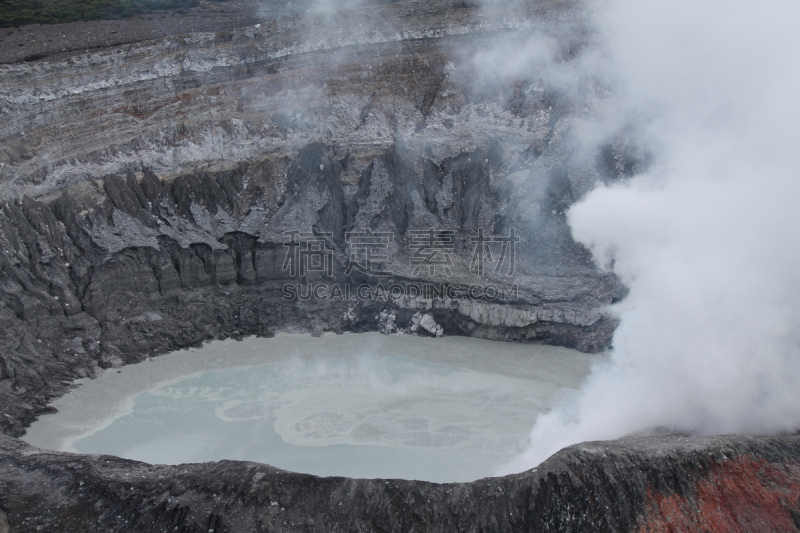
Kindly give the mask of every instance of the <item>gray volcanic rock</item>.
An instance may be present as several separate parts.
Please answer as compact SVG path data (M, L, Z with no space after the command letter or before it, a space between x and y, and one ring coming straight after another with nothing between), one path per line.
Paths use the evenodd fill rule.
M598 270L587 251L572 241L563 212L599 182L626 178L648 162L620 136L593 156L575 155L570 134L595 89L579 86L569 99L536 82L498 84L470 77L464 66L471 52L511 32L547 32L559 41L564 62L573 59L590 36L583 12L570 1L529 2L513 10L479 10L469 2L389 2L333 15L282 13L280 19L239 29L181 35L82 52L69 51L0 67L0 430L0 529L107 531L529 531L663 530L676 522L686 530L787 530L798 525L798 437L646 438L572 447L532 472L468 484L440 485L407 481L324 479L278 471L265 465L231 462L163 467L117 459L42 452L13 439L77 378L212 339L290 331L399 331L553 343L595 353L608 348L615 324L603 309L626 295L617 278ZM480 272L473 260L482 235L520 239L508 261ZM383 238L371 268L350 268L365 250L354 245L353 234ZM315 297L314 288L367 287L367 298ZM419 261L424 233L440 240L439 265ZM392 287L423 287L423 291L392 296ZM721 493L727 500L720 511L711 495ZM469 290L490 287L502 295ZM307 266L315 256L322 268Z
M597 272L578 245L558 240L518 243L514 299L469 296L464 288L488 283L498 287L513 282L488 270L482 277L468 267L473 254L469 228L416 202L395 210L378 179L391 185L390 197L413 197L419 193L415 175L409 171L417 162L402 159L395 148L380 156L363 172L359 191L346 206L340 178L345 168L325 145L314 143L301 150L296 158L239 165L236 170L180 176L169 182L152 173L112 175L82 183L41 201L27 197L3 204L0 210L0 264L3 268L0 302L3 342L1 390L6 416L0 420L0 427L17 436L53 395L61 394L72 379L94 374L97 369L232 335L270 335L282 329L314 331L368 331L382 328L375 316L383 309L394 309L397 329L410 330L413 314L424 309L447 334L470 335L501 340L537 340L595 352L606 348L615 324L601 309L625 292L612 277ZM409 262L409 232L420 217L437 230L452 230L453 258L450 277L438 270L432 277L426 268L416 276ZM346 269L350 255L344 235L361 224L365 229L390 230L395 240L382 267L394 272L378 278ZM294 273L286 266L292 255L284 233L313 230L323 237L330 269ZM461 292L452 298L440 293L383 297L377 288L412 286L458 288ZM307 285L354 287L350 298L303 298ZM376 288L369 298L356 299L356 286ZM498 198L495 188L487 182L481 189L483 198ZM535 229L517 225L522 237ZM294 298L287 298L286 286L294 287ZM462 162L462 171L481 174Z
M438 484L398 480L361 480L290 473L261 464L231 461L173 466L150 465L108 456L85 456L41 451L6 437L0 437L0 504L6 521L14 531L146 531L150 532L321 531L341 532L416 531L461 532L518 531L557 532L635 531L793 531L800 528L800 437L633 438L607 443L585 443L566 448L533 470L520 474L462 484Z
M349 155L350 169L345 179L355 180L374 158L401 141L409 150L426 151L437 165L499 139L509 154L536 148L546 159L561 158L564 148L548 140L559 139L571 112L540 84L529 84L513 94L476 88L456 66L471 49L481 49L494 37L519 28L555 32L580 23L584 15L569 2L534 4L510 17L481 17L481 11L449 2L399 2L333 15L292 16L233 31L189 34L21 64L0 65L0 108L5 119L0 126L0 188L7 196L40 195L93 177L147 168L166 179L200 170L229 170L244 162L293 156L313 141L334 147L337 160Z
M535 83L507 98L502 89L481 90L457 70L466 50L510 30L554 32L580 26L583 14L569 2L534 4L513 14L487 17L473 7L444 3L402 2L331 15L290 15L261 26L211 34L198 33L20 64L1 65L0 190L7 201L0 210L0 262L3 266L0 313L4 333L0 390L6 414L0 421L5 431L18 436L50 397L63 393L68 383L108 366L231 335L269 335L278 330L367 331L383 327L374 317L387 308L397 315L396 329L410 329L413 314L425 310L446 334L474 335L499 340L536 340L598 352L608 346L615 323L602 310L626 292L613 277L597 271L587 252L571 240L562 211L605 173L566 162L573 109ZM475 236L481 234L521 238L507 262L481 272L474 268ZM391 235L380 255L383 278L352 266L355 251L346 233ZM315 236L327 262L323 271L291 272L291 239ZM419 267L419 231L446 235L445 265ZM327 287L368 285L379 296L357 300L302 297L321 283ZM379 291L420 284L424 291L388 299ZM469 287L497 287L509 298L475 297Z

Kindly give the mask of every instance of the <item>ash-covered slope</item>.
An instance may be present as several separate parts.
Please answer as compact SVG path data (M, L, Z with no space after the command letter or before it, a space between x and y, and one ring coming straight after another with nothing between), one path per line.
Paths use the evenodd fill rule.
M478 9L454 6L449 2L412 2L396 3L335 14L310 14L274 20L239 30L189 34L38 61L0 66L0 108L5 119L0 126L0 188L7 195L38 195L107 173L148 168L164 178L201 170L231 169L241 162L294 154L311 142L321 142L336 149L337 157L349 154L355 166L348 179L354 180L373 158L401 140L415 152L427 151L435 161L473 150L495 138L510 153L532 152L565 165L568 146L550 140L563 137L571 111L541 83L485 91L456 66L473 51L486 46L496 36L517 29L563 32L565 27L578 26L564 41L565 54L573 54L580 41L581 12L565 2L534 4L526 10L486 16ZM574 169L565 176L573 193L580 195L596 179L589 169Z
M534 470L501 478L490 478L467 484L442 485L398 480L358 480L289 473L259 464L233 461L177 466L154 466L108 456L80 456L40 451L4 436L0 441L0 486L2 490L0 525L4 521L15 531L122 531L177 532L300 531L363 532L398 531L476 532L505 531L570 532L622 531L786 532L800 529L800 439L796 437L738 437L702 438L634 438L608 443L585 443L565 449Z

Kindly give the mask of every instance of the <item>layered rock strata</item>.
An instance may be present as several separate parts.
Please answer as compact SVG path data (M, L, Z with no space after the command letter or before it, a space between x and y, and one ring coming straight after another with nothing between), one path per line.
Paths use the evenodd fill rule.
M347 201L340 182L345 168L322 143L308 145L293 159L267 160L230 171L185 175L168 182L149 171L85 181L48 199L22 198L0 206L0 258L3 274L0 290L0 319L3 351L0 355L0 389L5 415L0 421L6 432L17 436L54 395L62 394L73 380L107 368L220 337L273 334L277 331L371 331L466 335L502 340L540 341L597 352L607 346L615 324L602 310L623 292L613 278L597 272L579 247L559 239L516 243L514 278L487 269L482 277L469 266L476 254L469 230L451 218L438 216L422 204L394 213L384 187L416 189L416 177L393 148L362 172L360 188ZM415 275L409 230L400 230L413 217L426 217L434 231L453 231L450 274L425 268ZM380 277L354 268L362 259L345 237L376 227L393 238L385 247ZM302 259L292 240L293 231L317 232L321 252L312 258L331 263L321 270L302 272L294 261ZM496 187L487 182L477 190L481 198L502 202ZM425 327L415 329L414 316L421 312L427 317ZM383 324L387 313L394 314L390 331ZM482 161L465 172L480 173Z
M6 200L0 209L1 321L0 393L5 407L0 427L14 436L75 379L109 367L211 339L278 331L380 330L382 310L397 317L391 331L412 331L412 317L422 310L432 325L415 333L474 335L499 340L542 341L596 352L608 347L614 325L603 308L625 294L615 278L597 271L587 252L571 240L563 211L599 180L616 178L597 162L572 157L568 132L576 114L573 101L561 98L540 81L507 86L468 76L470 52L512 32L547 32L563 46L566 61L585 38L582 12L566 1L530 5L511 14L444 2L400 2L336 14L287 15L279 20L238 30L186 35L1 67L0 190ZM378 249L358 247L357 236L381 235ZM295 268L308 259L324 261L323 270ZM476 253L495 263L477 269ZM316 245L324 252L289 258ZM508 247L490 240L513 237ZM431 248L419 246L428 231Z
M564 531L786 531L798 527L798 437L644 438L571 447L526 474L455 485L379 480L324 479L278 471L267 466L232 462L164 467L111 458L52 453L33 449L14 438L77 378L213 338L270 335L277 331L372 331L432 335L471 335L500 340L548 342L596 352L608 347L615 324L604 308L626 294L616 279L596 269L587 251L571 241L564 211L599 182L626 178L648 161L627 146L623 135L591 155L574 150L571 128L604 89L582 79L569 94L558 93L535 75L500 83L475 71L469 58L503 38L542 32L558 45L553 60L569 64L592 36L573 2L537 2L486 11L466 2L408 2L375 5L343 14L290 14L247 28L176 36L89 51L25 53L29 62L0 65L0 429L0 530L163 531L488 531L511 530ZM473 261L484 237L516 237L512 261L481 270ZM367 268L349 268L365 249L352 239L358 235L384 238ZM333 287L368 287L364 297L332 297ZM299 246L317 259L322 269L292 263ZM425 232L441 240L436 256L418 245ZM498 264L502 245L490 240L488 254ZM392 287L423 287L422 291L393 294ZM491 286L503 293L469 292Z

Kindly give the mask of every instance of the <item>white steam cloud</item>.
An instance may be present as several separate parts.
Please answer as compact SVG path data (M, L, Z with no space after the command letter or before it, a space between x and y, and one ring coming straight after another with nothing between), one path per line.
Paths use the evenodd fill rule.
M312 0L310 11L312 12L328 14L334 14L340 12L341 10L352 9L360 7L366 3L366 0Z
M583 441L609 439L659 428L702 434L737 432L775 433L800 428L800 139L800 40L796 36L800 4L793 0L759 3L750 1L614 0L594 3L593 24L601 38L606 61L580 61L584 76L604 79L614 95L601 100L576 130L591 150L607 132L618 131L621 123L633 124L642 147L653 156L648 169L623 183L595 188L567 213L575 239L588 247L600 265L614 271L630 289L629 295L610 310L620 319L609 362L594 370L581 389L538 418L532 431L530 449L507 469L514 472L533 467L564 446ZM513 71L531 55L510 64Z

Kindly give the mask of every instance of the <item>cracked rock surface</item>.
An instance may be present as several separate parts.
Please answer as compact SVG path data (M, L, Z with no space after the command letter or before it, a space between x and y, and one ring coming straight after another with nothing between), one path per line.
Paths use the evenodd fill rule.
M589 37L584 14L572 1L533 2L515 11L482 12L469 2L380 2L334 16L287 11L248 27L212 26L215 31L115 41L94 49L25 55L29 61L0 64L0 474L0 531L668 531L787 531L800 526L798 437L644 437L572 446L528 473L461 484L322 478L279 471L265 465L229 461L197 465L155 466L109 457L62 454L33 449L15 438L78 378L212 339L290 331L342 331L474 336L504 341L547 342L595 353L608 348L615 325L604 309L626 295L618 280L596 268L588 251L572 241L564 211L597 183L626 178L647 159L617 140L588 161L573 154L570 131L584 109L534 81L500 87L472 79L463 67L469 53L512 31L548 32L558 37L566 58ZM473 262L478 235L519 237L512 262L478 272ZM291 272L291 235L303 233L321 248L324 268ZM352 269L353 235L388 235L375 256L375 270ZM446 240L445 264L419 266L421 230ZM331 297L332 287L367 287L370 297L352 299ZM431 286L436 290L392 296L392 287ZM510 291L501 298L468 288L489 286Z

